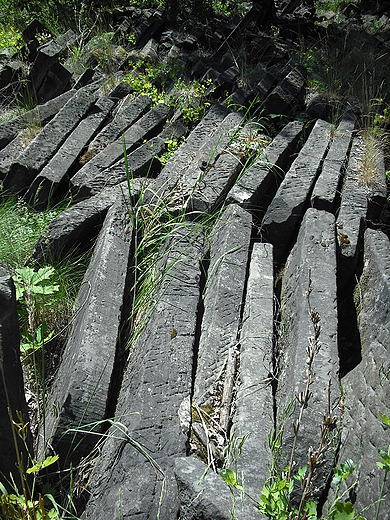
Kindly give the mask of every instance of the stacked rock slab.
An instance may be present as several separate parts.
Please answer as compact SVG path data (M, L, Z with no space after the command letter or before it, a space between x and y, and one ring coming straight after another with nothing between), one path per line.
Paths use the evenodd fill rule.
M67 137L74 129L83 118L99 95L97 91L98 85L94 84L80 89L64 106L58 113L40 132L33 140L22 152L15 162L11 166L10 171L4 180L4 188L12 191L16 193L24 193L28 188L33 180L56 152Z
M180 518L188 520L231 520L233 516L237 520L265 520L265 516L261 514L256 507L247 497L243 498L238 491L230 490L221 477L208 468L202 461L193 457L177 457L174 462L174 471L178 487L180 503Z
M244 290L250 243L252 218L250 214L236 205L230 205L215 226L210 239L210 262L208 270L208 278L204 300L204 312L201 327L194 391L194 399L197 406L205 403L215 392L214 385L219 382L228 357L229 349L237 343L238 329L241 320Z
M62 259L70 252L77 250L83 251L88 248L102 226L108 210L117 200L125 197L127 209L131 207L131 201L137 200L141 191L146 187L145 179L133 179L130 184L126 183L103 190L100 194L77 203L61 213L50 223L48 227L38 240L33 253L33 258L39 263L45 261L57 261Z
M203 232L200 226L189 224L173 233L167 248L162 251L158 272L163 277L162 284L157 294L154 310L148 323L135 344L131 345L130 360L123 382L116 412L117 422L112 427L92 476L91 487L91 497L82 518L87 519L100 519L103 510L105 518L115 517L119 509L124 518L133 519L158 517L162 520L177 518L179 508L176 482L172 471L174 457L186 455L189 427L191 420L190 403L198 307L200 299L200 265L203 249Z
M247 169L231 189L227 197L228 202L238 203L248 210L256 210L265 206L267 197L271 191L275 192L280 182L284 175L287 164L301 134L303 129L302 123L295 121L286 125L265 149L254 165Z
M338 334L337 312L335 220L333 214L308 208L302 223L297 241L288 258L282 278L280 332L279 342L280 362L276 400L278 429L284 425L283 446L284 455L280 467L288 466L294 443L294 424L300 415L299 394L304 393L309 377L313 380L309 387L310 395L304 408L298 431L293 459L296 470L308 465L308 450L310 446L316 451L321 445L321 430L325 414L337 418L337 427L339 427L339 404L340 394L338 374L339 363L337 338ZM334 465L336 445L332 442L323 455L323 464L317 469L318 475L313 486L313 495L318 499L325 487ZM313 320L318 316L321 329L311 368L308 363L308 347L315 334ZM285 412L292 399L296 405L292 414L286 416ZM328 438L332 441L332 431Z
M95 195L105 188L116 185L128 178L130 183L137 178L141 176L148 177L153 177L156 170L159 170L161 164L158 158L166 151L167 143L170 139L175 138L179 139L186 134L186 129L178 120L163 130L159 135L145 142L124 157L120 159L111 166L103 170L96 172L93 178L89 178L88 185L84 185L82 189L79 193L85 196Z
M68 100L75 94L75 90L69 90L63 94L17 117L12 120L0 125L0 150L8 144L14 139L21 130L31 125L41 124L45 124L57 114L63 107Z
M269 469L272 465L272 459L268 443L269 435L273 428L274 420L272 383L273 363L273 319L274 313L273 304L274 300L273 283L273 248L271 244L254 243L250 264L245 303L245 307L240 338L241 347L240 352L239 385L235 402L236 410L233 419L233 428L237 439L247 436L238 459L238 472L244 475L245 491L256 500L269 476Z
M96 177L124 156L124 148L128 154L134 149L139 142L156 134L165 124L171 108L166 105L160 104L155 107L138 120L138 118L144 111L148 101L144 98L139 98L136 104L135 111L135 123L124 133L122 137L113 142L104 149L104 153L99 153L79 170L71 179L71 187L73 192L78 198L87 197L93 194L97 194L92 189L103 189L105 186L104 179L95 182ZM99 183L99 187L95 186Z
M330 123L318 119L303 147L284 178L264 217L262 223L265 229L265 238L274 245L274 259L278 263L283 261L301 220L318 174L329 143L331 127Z
M238 151L234 140L221 151L213 164L207 167L201 180L194 187L192 195L189 197L186 210L188 212L203 213L212 213L222 202L239 175L243 168L245 163L248 158L247 154ZM250 129L246 127L237 133L237 138L239 142L249 139Z
M26 200L33 202L36 207L44 207L55 195L60 183L70 175L71 169L74 164L80 156L83 149L88 143L93 135L103 123L114 105L113 101L105 97L101 97L94 105L88 113L66 140L58 151L44 168L35 178L28 190L25 196Z
M106 415L116 353L120 338L120 330L125 287L132 239L131 224L127 215L124 200L120 199L110 208L99 236L92 260L87 271L77 298L77 312L53 389L47 404L44 431L40 437L40 453L47 448L43 441L50 444L59 454L64 465L69 457L73 457L72 451L83 436L67 430L85 426L102 421ZM86 453L96 440L93 435L87 435L77 448L77 458ZM101 431L102 424L96 424L95 431Z
M344 462L348 459L352 459L356 465L356 472L351 476L358 479L357 484L354 488L356 495L355 510L360 511L379 499L385 472L375 464L379 461L378 448L387 452L388 442L384 443L384 429L381 423L380 413L389 416L388 405L390 401L389 361L390 339L389 310L390 306L390 243L388 237L378 230L367 229L364 238L364 267L359 285L361 297L358 310L358 323L362 347L361 362L342 379L344 410L343 426L339 461ZM385 520L390 519L390 486L387 479L383 492L379 518ZM369 520L375 520L378 504L374 504L362 514Z
M21 423L20 418L26 426L26 445L16 432L17 447L24 466L32 454L32 436L28 425L29 421L24 391L24 385L22 367L20 361L20 338L15 287L12 279L5 269L0 267L0 389L0 443L2 450L0 462L1 483L7 486L7 482L11 482L9 474L20 485L20 481L17 460L16 449L12 432L11 417L14 422ZM21 417L16 416L18 411Z
M200 148L206 143L215 132L225 117L229 114L229 110L225 107L221 105L213 105L208 113L189 135L185 142L168 162L152 185L152 192L146 197L145 201L154 204L162 197L170 199L172 206L178 201L182 205L183 198L180 180L182 176L190 166L192 162L198 158ZM212 149L207 157L202 157L202 160L207 162L212 152Z

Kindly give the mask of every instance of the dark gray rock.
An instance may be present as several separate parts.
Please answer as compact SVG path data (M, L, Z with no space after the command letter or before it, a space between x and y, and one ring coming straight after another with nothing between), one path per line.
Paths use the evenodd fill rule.
M160 168L161 164L158 159L166 150L166 141L174 137L180 139L181 136L185 134L186 130L179 121L168 126L162 133L146 142L127 155L108 168L96 173L93 178L89 177L85 183L79 185L78 197L83 198L99 193L104 188L114 186L127 179L127 174L132 179L142 176L153 177L156 169Z
M380 423L380 413L389 416L388 407L390 400L389 367L390 332L389 319L390 297L390 245L388 237L381 232L367 229L364 239L364 267L360 282L356 289L356 295L361 297L358 308L358 322L362 347L361 362L342 379L344 417L339 460L344 463L346 459L352 459L356 465L356 471L350 479L358 478L357 484L354 488L356 499L354 510L359 511L369 506L379 499L385 472L376 466L376 462L381 460L378 455L378 448L387 452L389 443L388 432ZM383 492L383 502L381 502L379 518L385 520L390 519L390 485L387 479ZM370 520L376 519L377 503L364 512L364 517Z
M121 109L117 111L114 119L99 132L97 136L93 139L88 148L88 152L93 156L100 152L108 145L122 136L125 131L132 125L150 108L151 102L149 98L143 96L139 96Z
M289 114L298 106L303 103L304 88L306 81L306 75L302 68L298 67L293 68L276 88L269 94L264 103L267 112L279 114Z
M38 92L44 80L46 74L53 64L57 62L60 55L63 50L66 49L67 44L75 34L70 29L68 32L60 36L55 40L50 41L39 48L30 72L30 78L34 91Z
M235 404L235 413L233 417L233 426L236 439L249 434L243 445L241 453L238 459L238 472L244 474L245 491L254 498L258 498L264 485L270 474L269 469L272 465L272 459L269 447L269 435L274 426L273 415L272 381L273 363L273 317L274 313L273 304L274 299L273 282L273 248L271 244L254 243L250 264L244 312L240 337L240 345L239 384Z
M366 154L364 162L363 177L367 193L368 203L367 219L372 221L377 222L379 219L387 198L387 184L385 163L383 145L373 136L368 135L366 138Z
M288 258L282 277L281 310L279 340L279 372L276 398L278 431L284 425L283 443L283 456L279 467L284 467L289 463L294 443L294 422L298 419L300 412L298 397L307 387L308 376L313 380L309 386L310 396L303 411L292 461L296 462L295 471L308 464L309 447L318 450L321 445L321 435L324 416L335 417L340 428L340 411L339 407L340 393L338 373L339 362L338 353L338 316L337 311L335 218L332 214L314 209L308 209L303 220L297 241ZM328 438L330 445L322 455L323 463L317 470L317 476L313 485L313 495L317 500L324 490L333 468L338 443L332 441L336 430L329 432ZM321 328L317 344L313 343L315 332L313 322L316 318L316 312L320 320L318 324ZM286 411L292 399L295 406L291 414L286 416ZM310 366L308 361L310 345L315 352Z
M229 205L213 229L210 241L210 262L208 270L208 277L207 288L204 298L204 311L201 328L201 334L199 342L197 366L194 389L194 401L199 405L205 403L210 393L214 391L213 386L217 383L227 359L229 348L237 342L238 328L240 321L243 302L243 295L250 244L252 219L251 215L237 205Z
M39 439L38 453L42 454L50 445L60 456L61 463L65 466L69 460L74 462L87 453L96 441L96 436L77 434L69 429L81 428L87 425L96 432L100 432L104 425L100 422L106 417L110 387L113 383L114 363L119 341L124 294L132 239L132 228L124 201L120 199L109 210L97 242L91 262L85 275L77 299L76 306L78 313L75 318L52 391L47 403L45 419ZM92 423L98 423L93 428Z
M127 182L122 185L117 186L103 190L100 194L87 200L79 202L61 213L53 220L45 231L38 240L33 253L33 258L39 263L46 261L57 261L66 256L70 251L80 249L88 248L102 225L108 210L117 200L126 196L126 203L129 205L127 201L129 187ZM135 179L130 183L131 196L133 200L138 199L139 194L146 184L145 179Z
M57 189L61 182L66 179L70 172L72 167L79 157L83 149L87 144L93 135L103 123L114 104L109 98L100 98L90 110L84 118L69 136L58 151L40 173L36 176L26 194L25 199L34 204L37 209L45 207L56 194Z
M337 219L337 235L339 246L339 259L338 280L340 289L345 286L354 274L362 247L364 227L365 220L367 215L368 205L366 191L363 185L362 176L365 148L364 140L360 137L355 137L352 144L348 166L346 172L339 213Z
M0 125L0 149L4 148L9 143L13 140L22 129L32 125L45 124L57 114L70 99L75 94L75 90L70 90L56 98L25 113L11 120Z
M128 154L135 149L137 144L157 133L165 123L170 112L170 108L166 105L160 104L155 107L149 112L142 117L125 132L123 136L112 143L105 148L103 153L97 155L75 174L71 180L71 186L75 196L80 197L84 186L88 187L99 173L112 165L124 156L124 148ZM140 114L145 110L138 106Z
M208 113L189 135L185 142L175 154L169 160L157 178L153 183L153 192L159 197L166 197L170 194L173 195L180 190L179 181L184 171L186 171L194 159L194 154L198 153L200 148L209 138L209 137L221 123L222 120L229 114L229 110L225 107L221 105L213 105ZM151 193L147 200L149 202L154 201L154 197Z
M38 103L42 104L58 96L70 88L70 84L72 76L72 73L65 67L61 63L55 62L47 72L36 95Z
M79 90L64 106L58 113L40 132L36 137L22 152L18 158L11 166L10 171L4 180L4 188L16 192L25 192L33 180L56 152L67 137L74 129L83 118L97 98L97 85L91 85Z
M20 487L20 478L17 466L17 459L16 450L13 438L10 414L16 423L20 422L16 414L17 410L20 414L26 427L26 446L16 432L18 452L23 456L24 469L27 467L29 456L32 456L32 438L29 426L29 419L25 397L23 375L20 360L20 338L15 287L12 279L5 269L0 266L0 426L0 442L2 449L2 453L0 461L0 472L9 483L11 473L14 480ZM7 486L5 481L2 477L2 484Z
M266 204L266 199L272 187L276 189L284 174L285 169L292 153L303 130L303 125L297 120L286 125L265 149L253 166L247 169L231 189L227 197L227 201L240 204L245 208L254 210L258 209Z
M321 173L314 187L311 199L311 205L317 209L334 212L336 208L336 203L340 195L341 180L347 160L347 156L352 138L352 132L355 126L355 119L353 115L347 114L340 123L331 142L330 148L324 160Z
M172 211L181 210L193 193L196 188L207 174L210 171L214 168L221 154L225 152L228 147L238 134L240 125L243 119L243 114L232 112L226 116L219 125L215 125L212 133L208 135L205 141L196 152L192 148L191 159L184 169L178 172L178 179L170 194L168 204ZM168 182L172 183L172 176Z
M167 248L161 252L161 261L158 267L158 274L162 276L162 283L156 295L156 303L149 321L135 343L131 345L130 361L124 378L116 412L117 421L113 424L92 475L90 492L91 496L82 519L99 519L103 509L106 516L116 516L119 507L124 518L156 518L158 509L160 520L171 520L177 517L179 507L177 486L172 469L174 456L185 456L189 425L191 420L190 402L192 383L192 372L198 307L200 296L200 261L202 256L203 240L202 231L199 226L190 224L174 231Z
M302 217L320 168L322 160L326 152L330 137L331 124L318 120L299 154L288 171L275 196L268 208L262 222L267 240L274 245L274 257L276 262L281 262L284 258L298 227Z
M219 475L215 473L202 462L196 458L190 457L177 457L174 461L174 471L178 487L181 506L180 511L180 518L183 520L232 520L232 512L237 520L255 520L264 518L247 498L244 502L238 492L234 492L233 498L228 486Z
M187 204L186 211L190 213L211 213L221 204L240 173L244 165L242 160L239 156L234 154L234 149L228 145L226 149L221 152L212 167L206 169L204 178L196 185L193 193L189 198Z

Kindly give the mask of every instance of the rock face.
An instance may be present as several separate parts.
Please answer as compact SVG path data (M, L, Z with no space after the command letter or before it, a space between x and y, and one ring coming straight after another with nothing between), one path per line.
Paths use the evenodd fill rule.
M358 320L362 349L362 360L357 367L342 378L344 409L344 426L341 445L340 460L352 459L357 467L357 483L354 488L356 495L356 509L361 510L372 502L373 497L380 497L382 485L384 481L384 472L374 463L381 460L377 449L388 450L383 437L384 428L379 414L388 415L387 406L390 396L390 389L388 379L389 357L389 323L390 273L390 243L388 237L379 231L367 229L364 239L364 266L359 285L356 290L360 296ZM386 519L390 518L389 507L389 483L386 481L382 494L384 498L380 505L380 518ZM376 518L377 503L363 514L370 520Z
M326 416L336 420L334 427L340 426L339 402L341 397L338 379L337 304L336 273L337 275L335 221L333 215L326 212L310 209L305 214L296 243L288 258L282 277L281 306L281 323L279 343L280 361L276 399L278 428L284 428L283 445L284 456L281 467L288 465L291 457L298 468L304 467L310 459L309 446L313 452L324 450L319 457L323 462L316 467L315 489L310 490L318 498L324 490L335 463L336 449L332 443L327 444L333 435L333 426L324 444L322 419Z
M102 427L101 421L105 418L110 391L113 384L114 364L120 349L120 334L122 309L125 304L125 289L132 237L131 222L126 214L124 201L119 198L112 206L108 212L97 242L92 261L84 278L77 300L78 311L64 354L58 377L48 403L42 438L44 442L38 447L41 453L47 451L46 442L50 439L50 444L61 456L64 462L79 442L78 457L89 452L91 436L76 433L75 429L101 431Z
M173 80L166 104L133 92L134 83L123 82L123 72L115 73L116 87L107 86L94 56L90 55L93 70L72 81L58 60L65 43L59 38L40 48L35 38L39 23L25 31L32 65L30 78L45 101L62 86L68 91L0 126L0 180L4 189L44 208L68 196L72 203L51 222L36 244L32 260L37 265L60 261L73 251L94 250L77 297L76 310L40 428L37 454L59 453L62 468L94 453L95 460L88 478L88 502L79 514L83 519L117 518L174 520L262 519L257 502L275 464L293 481L292 503L311 497L331 516L335 487L330 483L334 467L350 457L357 463L357 483L350 497L369 520L375 518L377 506L369 507L380 496L384 473L376 464L378 449L388 450L388 436L379 414L388 415L389 260L390 254L385 208L387 195L384 158L381 149L358 132L359 117L347 110L337 129L329 120L311 118L321 107L310 106L311 123L302 124L306 75L266 33L257 34L251 44L261 57L254 89L238 88L237 59L226 48L227 40L255 22L262 24L264 11L256 5L236 28L224 27L210 35L205 27L198 38L184 37L175 30L166 30L163 13L124 7L118 34L136 39L132 57L177 59L178 79L189 77L212 79L202 104L204 115L196 125L170 99L182 95ZM13 414L20 409L28 422L19 357L19 336L14 289L10 276L0 271L1 357ZM5 449L0 468L6 475L16 467L3 382L0 380L0 440ZM262 135L262 124L275 113L289 115L286 123L272 122L270 137ZM212 63L198 57L201 38L216 48ZM389 488L386 480L379 518L389 518ZM40 119L37 135L27 145L26 132ZM295 476L306 465L307 485L299 486ZM230 472L237 480L238 490L221 479ZM6 87L11 65L0 73L0 83ZM283 454L276 449L283 433ZM285 6L286 15L295 8L292 2ZM14 59L12 71L24 65ZM157 251L157 260L150 262L151 251ZM161 77L151 85L159 91ZM143 71L137 63L133 78Z

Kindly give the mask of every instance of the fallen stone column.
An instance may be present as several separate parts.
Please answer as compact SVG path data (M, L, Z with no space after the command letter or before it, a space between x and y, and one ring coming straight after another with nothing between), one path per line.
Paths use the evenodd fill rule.
M189 426L191 421L190 403L198 308L200 297L200 262L203 251L203 233L199 226L190 224L173 232L167 248L163 250L157 273L162 276L161 286L155 296L155 307L148 323L135 343L131 345L130 360L124 379L116 411L116 421L108 433L108 437L92 475L90 491L91 495L82 519L99 519L103 510L106 517L116 517L119 508L124 518L156 518L158 509L160 520L171 520L177 517L179 507L176 481L172 471L174 456L186 456Z
M21 130L31 125L41 124L44 125L57 114L76 92L75 90L69 90L63 94L15 118L0 125L0 149L1 149L13 140Z
M227 201L242 205L244 208L256 210L266 205L266 199L272 188L276 191L284 175L286 166L302 132L303 126L301 122L295 121L286 125L265 149L253 166L247 169L232 188L227 197Z
M353 482L355 477L359 480L353 490L356 497L354 507L357 512L373 504L370 508L364 511L364 517L368 520L375 520L378 505L375 501L379 499L385 472L376 465L376 461L381 461L377 449L387 452L389 444L388 432L381 424L380 412L389 417L388 406L390 399L389 367L390 333L389 315L390 301L390 243L388 238L382 231L367 229L364 238L364 269L356 290L360 297L358 309L358 323L362 349L360 363L342 379L344 411L343 424L339 461L343 463L348 459L352 459L356 466L356 471L350 478L349 483ZM387 520L390 509L390 484L388 478L383 491L379 517Z
M177 185L182 172L186 170L194 159L194 154L197 154L202 146L209 138L227 115L229 114L229 110L225 107L221 105L213 105L207 114L189 135L185 142L173 156L168 161L152 185L153 192L148 193L145 202L154 202L156 193L158 198L171 195L180 190L180 186Z
M121 185L106 189L97 195L86 200L78 202L66 210L62 212L51 222L46 230L39 238L35 247L33 254L34 259L39 263L46 261L57 261L64 257L73 250L81 249L84 250L89 247L102 225L108 210L116 201L121 199L125 196L126 209L132 210L129 201L129 186L126 182ZM138 199L140 192L144 189L146 184L145 179L134 179L130 184L131 197L134 200Z
M336 209L336 204L340 196L341 184L342 176L348 159L347 158L352 138L352 132L355 126L355 120L352 115L347 114L340 123L331 142L330 148L324 160L322 170L314 187L311 199L311 205L317 209L329 211L334 213Z
M233 419L233 428L236 439L249 435L243 444L241 453L237 459L239 476L243 473L246 492L255 499L259 497L263 486L270 475L269 469L272 465L272 458L269 446L269 436L274 426L273 395L272 387L273 357L273 304L274 300L273 283L273 245L254 243L250 266L240 340L241 348L240 352L239 383L235 404L236 410Z
M96 437L91 434L76 433L74 429L86 427L100 433L104 424L98 424L93 428L90 424L105 420L114 369L114 362L119 346L122 313L125 300L125 288L132 238L131 226L124 201L119 199L109 210L99 236L91 262L84 277L76 302L77 313L63 354L63 358L46 407L45 423L42 425L39 440L39 453L42 454L50 445L60 456L61 464L66 465L67 460L77 461L86 454L96 441Z
M229 351L237 342L238 329L242 315L243 296L250 243L252 218L250 214L238 206L230 205L222 215L213 230L210 240L210 261L204 299L204 311L201 329L194 389L194 400L197 405L203 405L215 392L215 384L220 382Z
M24 390L24 383L22 369L20 361L20 341L19 322L17 310L15 286L11 277L4 268L0 267L0 394L0 443L2 450L0 461L0 472L9 482L11 473L21 492L20 477L17 462L16 448L14 442L10 414L16 423L20 423L17 413L19 411L25 426L26 444L21 439L15 429L18 450L23 464L22 472L28 468L29 458L33 455L32 444L32 438L29 426L29 419ZM12 492L6 481L2 477L1 482Z
M60 147L67 137L84 117L87 112L98 97L97 89L99 85L91 85L79 90L64 106L58 113L40 132L25 149L11 166L10 171L4 180L4 189L8 189L14 192L25 192L32 181L38 174Z
M100 98L95 104L86 116L69 136L58 151L40 173L36 176L26 194L25 199L34 205L37 209L45 207L56 194L57 189L62 181L66 179L70 172L72 167L93 135L102 124L115 103L107 98Z
M119 138L121 139L123 134L150 108L151 100L144 96L139 96L128 104L118 110L113 120L102 129L89 145L88 152L92 157L103 150L107 146Z
M103 153L97 155L82 167L71 179L71 188L75 197L80 197L84 186L89 186L100 172L111 166L124 156L124 149L130 154L139 143L157 133L165 124L171 109L167 105L160 104L155 107L142 117L125 132L123 136L106 147ZM140 116L144 109L142 104L138 104L138 109Z
M324 462L315 467L316 476L311 485L312 496L318 500L325 488L334 466L337 444L333 438L340 426L340 411L339 406L340 394L339 379L337 295L336 280L336 244L334 215L313 209L308 209L303 220L297 241L289 256L283 273L281 297L280 328L278 347L279 355L279 371L276 397L277 415L277 431L284 427L283 442L283 456L279 459L280 470L290 463L296 430L296 443L292 458L294 465L292 474L305 466L309 467L308 459L310 449L321 458ZM329 431L323 442L321 440L325 417L329 418ZM287 413L288 406L292 409Z
M362 176L365 147L364 142L361 137L356 137L353 141L342 194L340 209L337 219L337 236L339 247L339 256L338 277L339 289L343 288L353 276L358 262L359 255L363 246L363 236L365 221L367 215L368 205L366 192L362 182Z
M303 147L287 173L276 194L269 206L262 222L265 238L274 245L274 256L275 262L279 263L283 261L293 239L294 239L320 168L327 149L330 137L331 125L324 121L318 120Z
M225 117L222 122L218 125L201 146L197 152L192 151L192 160L185 168L181 170L174 188L168 196L169 203L169 207L181 209L185 203L203 180L207 175L215 166L221 154L225 152L234 138L239 132L239 126L243 120L243 114L232 112Z
M154 177L156 169L160 170L161 164L158 158L165 152L167 147L166 142L175 136L179 139L186 131L185 127L178 121L171 124L157 136L147 141L128 154L108 168L97 172L93 177L89 176L84 181L79 183L77 197L84 198L97 194L107 187L114 186L127 179L135 179L141 176Z

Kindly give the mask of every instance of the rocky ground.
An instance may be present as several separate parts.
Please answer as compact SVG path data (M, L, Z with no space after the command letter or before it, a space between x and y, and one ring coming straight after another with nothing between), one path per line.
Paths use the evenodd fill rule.
M63 57L79 36L72 32L39 46L35 37L43 28L34 23L24 32L28 56L9 60L0 73L5 101L13 97L18 70L26 78L17 95L32 84L40 106L0 125L0 176L4 190L19 195L42 208L72 193L73 205L54 219L35 247L34 260L58 259L96 239L93 254L77 299L75 315L35 444L38 455L59 453L62 466L88 461L88 488L81 518L194 519L231 519L232 497L228 487L215 470L229 464L226 449L230 442L230 468L233 440L247 436L238 459L239 474L245 477L245 492L258 499L275 454L281 468L289 464L292 451L295 469L312 464L314 473L308 492L323 513L330 511L334 490L330 483L334 467L350 458L356 463L356 483L348 495L359 512L380 497L384 473L376 464L379 448L387 451L390 437L380 421L389 401L389 336L390 254L385 156L382 143L369 136L364 109L350 93L336 98L308 81L308 71L292 57L298 38L319 42L326 34L334 46L350 38L338 57L349 64L360 51L358 35L366 27L364 39L380 65L390 40L386 8L362 12L351 4L345 12L308 16L304 6L279 5L278 24L271 29L255 6L233 24L220 21L185 32L168 26L162 12L131 8L114 16L115 34L124 46L115 48L108 64L93 48L87 56L89 66L82 74L70 71ZM122 80L131 59L135 78L142 70L139 60L162 63L175 59L176 74L166 88L172 88L177 78L209 80L207 91L190 108L202 116L198 122L187 118L184 108L135 91L134 82ZM14 408L27 411L23 393L15 296L11 276L1 271L2 353L6 380ZM158 237L163 228L165 234L154 265L153 288L136 317L133 310L140 292L138 242L148 234ZM235 496L238 519L263 518L252 502ZM283 453L271 452L268 433L284 428ZM7 410L2 396L1 443L10 443ZM389 483L385 483L380 518L389 518ZM7 474L14 464L12 443L0 469ZM242 69L243 47L254 67L246 77ZM26 144L26 132L39 119L37 134ZM376 505L364 511L365 518L375 518ZM167 154L171 140L179 142L175 153ZM374 115L383 121L386 114L380 105Z

